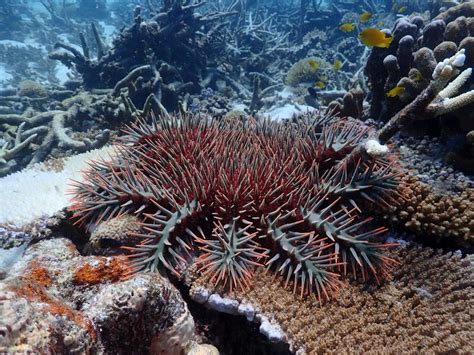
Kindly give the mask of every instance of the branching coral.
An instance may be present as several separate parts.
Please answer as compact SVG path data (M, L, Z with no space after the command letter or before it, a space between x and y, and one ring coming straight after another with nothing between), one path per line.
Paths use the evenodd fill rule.
M133 71L117 82L115 89L76 93L68 90L49 90L48 95L52 101L49 105L55 109L45 111L44 105L35 106L35 102L46 99L46 97L27 97L34 94L38 96L43 95L39 89L28 84L26 88L15 90L6 96L0 95L0 104L5 104L8 110L0 113L0 127L6 130L3 136L5 142L0 144L0 176L6 175L27 166L31 167L49 157L63 156L65 151L73 151L78 153L101 147L108 141L114 127L124 122L131 122L141 115L148 115L150 110L165 115L169 114L154 94L147 95L143 107L133 101L130 95L143 92L138 89L140 78L137 71ZM21 113L9 108L21 103L26 103ZM148 65L141 69L152 72L152 67ZM129 87L127 94L119 90L124 87ZM16 134L13 133L16 126Z
M114 40L112 48L108 49L103 44L96 27L92 26L98 56L94 59L90 54L89 47L83 34L81 36L82 51L66 43L60 42L56 43L55 50L48 55L52 59L58 60L69 67L74 67L82 76L85 88L115 88L113 94L117 95L125 85L116 85L125 78L129 81L121 84L128 84L134 79L139 79L137 85L128 85L129 90L128 95L136 102L143 106L143 101L150 93L155 93L159 101L163 101L168 109L177 109L184 92L196 91L200 87L203 73L206 69L211 50L206 50L216 38L215 33L206 34L208 25L223 17L236 14L234 12L224 13L209 13L205 15L198 14L195 10L203 6L205 2L190 4L181 0L173 0L162 4L158 11L153 8L150 19L145 19L140 6L136 7L134 13L134 24L123 30L120 36Z
M440 239L449 238L451 244L470 247L473 243L474 229L474 193L473 189L467 189L460 194L436 192L433 188L428 185L418 181L414 178L408 178L405 191L404 198L400 200L398 206L393 206L389 212L385 214L387 219L398 224L402 224L406 229L414 232L424 237L432 237L439 240Z
M395 261L385 256L383 250L392 245L377 243L377 237L385 228L371 228L370 219L362 214L363 207L369 205L384 209L398 197L399 171L390 155L375 157L366 161L346 159L348 155L367 135L369 130L359 122L329 116L300 118L296 123L279 123L270 121L210 120L195 116L152 120L151 126L142 121L132 125L118 156L111 162L97 162L85 173L86 181L75 185L75 202L72 207L76 221L92 228L104 221L126 214L135 215L140 220L141 232L133 234L144 240L135 247L128 247L131 273L143 270L161 271L179 277L197 255L200 271L216 283L231 289L249 287L255 266L263 266L285 277L285 284L301 295L314 293L320 301L331 298L340 285L339 275L349 273L356 277L380 279L386 276Z
M18 125L16 136L13 143L8 141L0 150L0 175L6 175L21 166L20 159L14 160L15 156L19 153L24 153L31 143L37 143L33 153L23 155L29 158L24 158L30 166L42 161L55 145L65 149L71 149L77 152L82 152L99 147L105 144L109 138L110 134L110 129L105 129L97 133L93 139L86 138L78 139L71 137L68 133L67 124L72 125L72 121L77 114L77 106L67 111L54 110L36 113L31 116L31 112L26 112L22 115L16 114L0 114L0 124L14 125ZM37 142L39 138L43 138L41 142ZM8 149L13 144L13 148ZM25 127L29 129L24 130Z
M450 97L456 94L458 90L471 74L471 70L467 69L460 73L459 69L464 66L466 59L463 48L451 57L444 60L436 65L433 70L432 78L426 88L410 103L393 116L390 119L386 124L373 135L373 140L382 144L384 144L398 132L403 129L417 122L429 119L438 111L447 112L463 107L471 103L474 98L474 89L455 97ZM348 159L366 156L368 152L367 145L360 145L352 151Z
M13 158L17 154L25 148L36 138L37 134L36 133L30 134L27 138L23 140L22 137L23 129L25 125L25 122L18 126L18 127L12 149L8 149L11 142L6 142L0 149L0 164L7 164L9 160Z
M450 86L450 90L440 93L440 97L426 110L420 111L419 115L427 119L436 117L450 113L454 113L458 121L470 120L459 109L473 103L474 97L472 90L472 79L468 80L470 76L470 69L473 64L472 17L465 17L471 15L472 4L464 4L453 8L440 15L434 20L426 24L420 16L411 16L398 19L391 30L394 40L390 48L384 49L376 48L372 50L365 67L365 72L371 85L370 117L384 121L408 104L414 102L429 85L431 80L436 78L440 68L447 66L463 71L456 81ZM403 92L393 96L387 94L396 86ZM465 61L450 62L455 56L459 61L462 57L461 53L467 57ZM443 128L443 120L439 120L441 125L438 129ZM438 124L430 127L433 132ZM462 94L454 98L457 92ZM424 127L418 123L416 127Z

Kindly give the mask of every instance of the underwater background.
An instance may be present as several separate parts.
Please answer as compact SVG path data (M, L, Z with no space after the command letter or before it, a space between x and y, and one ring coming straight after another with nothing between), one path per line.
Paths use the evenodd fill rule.
M398 353L470 353L474 351L474 75L474 1L313 0L0 0L0 352L77 353L241 354Z

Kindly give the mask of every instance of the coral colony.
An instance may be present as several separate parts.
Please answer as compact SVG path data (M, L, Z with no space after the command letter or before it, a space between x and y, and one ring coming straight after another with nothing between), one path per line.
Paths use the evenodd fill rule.
M372 228L370 219L363 213L367 205L385 207L399 196L399 168L390 155L364 160L343 160L370 131L358 121L351 121L332 116L310 117L291 124L268 121L206 120L194 115L180 118L153 119L151 126L142 121L129 127L127 139L112 162L95 162L86 173L86 182L76 184L76 198L73 208L76 220L92 229L102 222L125 214L138 215L141 221L141 231L133 235L140 241L128 248L130 273L145 270L166 272L177 277L181 276L185 268L196 256L200 271L213 283L229 289L249 287L256 267L261 266L286 277L285 285L300 295L314 293L319 300L330 299L340 286L339 276L348 274L367 280L370 276L377 281L388 276L390 268L395 262L382 252L393 244L383 244L377 238L386 228Z

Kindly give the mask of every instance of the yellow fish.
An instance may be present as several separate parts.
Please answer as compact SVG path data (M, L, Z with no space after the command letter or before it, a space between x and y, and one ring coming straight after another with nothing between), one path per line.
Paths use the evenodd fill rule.
M326 83L323 82L323 81L319 81L315 83L314 86L319 89L324 89L326 87Z
M416 72L414 75L414 80L417 81L422 81L423 79L423 77L420 72Z
M405 87L401 86L396 86L386 93L386 96L389 97L396 97L402 95L405 91Z
M387 48L389 47L393 39L391 36L387 36L386 34L379 30L374 28L368 28L359 33L359 38L361 42L365 45L370 47Z
M315 60L313 59L309 59L308 62L309 67L310 65L311 70L315 72L316 71L317 71L319 67L319 63Z
M346 33L352 32L355 28L355 25L352 23L345 23L340 26L339 27L340 30Z
M359 21L362 23L366 23L367 22L372 18L373 14L372 13L365 11L367 12L362 13L359 17Z
M407 6L403 6L399 8L398 13L402 14L407 10Z
M339 59L336 59L333 65L333 69L337 72L338 71L342 68L343 64Z

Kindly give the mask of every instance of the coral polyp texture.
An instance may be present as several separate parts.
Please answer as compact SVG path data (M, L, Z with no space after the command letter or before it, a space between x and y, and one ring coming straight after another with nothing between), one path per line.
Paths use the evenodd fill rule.
M126 215L134 216L140 230L128 232L133 243L126 246L130 274L145 270L157 271L172 277L180 277L192 263L213 283L228 289L248 289L257 267L264 267L269 271L283 276L284 284L300 295L314 294L320 301L331 299L341 286L341 277L346 274L364 280L379 281L387 276L396 261L384 255L384 250L393 245L381 243L379 239L385 229L376 227L364 211L388 208L400 195L400 170L394 158L389 154L355 160L350 158L351 151L369 137L371 130L359 122L332 116L299 117L292 122L276 122L268 120L214 120L195 116L141 120L127 128L127 135L118 147L118 153L110 162L94 162L85 173L85 180L74 186L75 199L71 207L77 223L92 231L102 223Z

